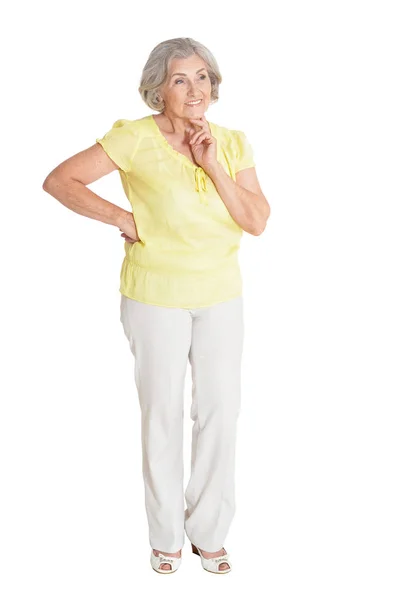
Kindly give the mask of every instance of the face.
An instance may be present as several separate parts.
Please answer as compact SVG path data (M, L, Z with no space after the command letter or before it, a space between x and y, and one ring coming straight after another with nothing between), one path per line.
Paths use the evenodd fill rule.
M197 54L185 59L174 59L170 64L167 80L163 87L160 91L165 103L165 112L183 118L194 118L201 117L207 109L211 99L211 82L208 73L206 64ZM194 100L200 100L199 104L193 105L186 104Z

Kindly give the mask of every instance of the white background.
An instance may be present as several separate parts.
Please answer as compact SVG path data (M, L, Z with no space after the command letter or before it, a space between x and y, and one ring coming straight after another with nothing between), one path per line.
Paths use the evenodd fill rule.
M128 599L147 593L169 598L200 598L250 594L274 600L398 599L398 303L398 25L393 2L274 2L264 3L116 2L20 3L3 13L2 180L1 256L2 290L1 333L2 351L1 404L0 591L3 599ZM237 445L237 512L225 544L234 570L222 579L205 572L186 539L181 569L169 579L152 571L141 470L140 411L133 379L134 362L119 319L119 273L125 250L118 228L75 214L41 189L45 177L60 162L94 143L120 118L135 119L150 113L137 91L143 66L155 44L177 36L193 37L213 51L223 75L219 102L211 106L205 117L223 126L244 131L253 147L258 177L272 210L266 230L259 238L243 233L240 255L244 283L245 335L242 402ZM102 197L129 210L117 171L89 186ZM185 403L185 481L189 478L191 372L188 364Z

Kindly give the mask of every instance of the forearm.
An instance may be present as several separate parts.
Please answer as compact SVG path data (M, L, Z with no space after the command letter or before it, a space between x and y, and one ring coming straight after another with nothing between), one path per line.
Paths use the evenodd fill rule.
M112 225L119 227L128 216L131 220L132 214L120 207L100 197L87 187L81 182L73 179L63 180L55 177L50 179L43 184L43 189L58 200L65 206L78 214Z
M230 214L236 223L245 231L256 236L262 228L262 224L265 219L265 200L264 198L244 188L235 182L224 169L218 161L215 166L207 170L207 173L212 180L218 192Z

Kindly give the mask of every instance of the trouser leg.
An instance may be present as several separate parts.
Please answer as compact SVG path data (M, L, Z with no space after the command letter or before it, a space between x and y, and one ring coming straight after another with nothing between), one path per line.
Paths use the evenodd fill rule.
M132 352L135 358L135 379L141 410L142 469L144 482L145 504L149 528L149 539L151 547L161 551L173 553L181 549L184 544L183 431L184 399L184 385L191 339L191 316L188 310L156 306L139 302L121 295L121 321Z
M241 296L232 300L192 311L193 315L191 347L189 357L193 377L191 415L193 422L192 437L191 475L185 494L187 507L185 511L185 530L190 541L205 551L214 552L222 548L235 512L235 483L234 479L235 461L236 427L240 406L241 384L241 364L244 331L243 316L243 300Z

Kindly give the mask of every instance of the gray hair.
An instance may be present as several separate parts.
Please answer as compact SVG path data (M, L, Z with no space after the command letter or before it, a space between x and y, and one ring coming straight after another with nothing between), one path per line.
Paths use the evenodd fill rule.
M210 51L202 44L191 38L181 38L168 39L160 43L151 51L143 70L138 90L143 100L152 110L163 111L165 107L164 101L160 99L159 90L166 81L170 64L173 59L178 58L188 58L195 54L204 60L207 66L208 73L211 83L211 102L216 102L219 97L218 91L222 78L216 59Z

